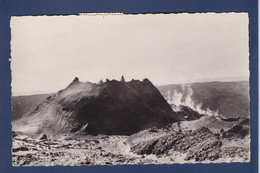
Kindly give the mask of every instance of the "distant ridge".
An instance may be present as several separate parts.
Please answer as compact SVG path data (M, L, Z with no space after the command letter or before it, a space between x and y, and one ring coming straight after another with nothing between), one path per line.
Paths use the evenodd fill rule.
M175 92L179 93L186 94L184 88L185 86L189 86L192 91L192 98L196 104L201 104L201 108L205 110L209 109L213 111L218 111L218 113L227 118L238 117L242 117L249 118L250 114L250 104L249 85L249 81L240 81L224 82L216 81L214 82L208 82L184 84L172 84L168 85L158 86L157 87L162 94L166 98L170 94L171 96Z
M11 100L12 106L12 120L16 120L20 118L25 114L29 113L30 112L39 104L44 100L51 94L36 94L34 95L30 95L16 96L12 96Z

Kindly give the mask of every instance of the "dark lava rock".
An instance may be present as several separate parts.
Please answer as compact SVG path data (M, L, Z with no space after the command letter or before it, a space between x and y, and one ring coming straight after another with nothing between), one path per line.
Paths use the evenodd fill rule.
M47 135L46 134L42 134L39 138L41 140L47 140Z
M155 146L158 142L158 140L154 140L156 141L151 141L153 142L149 143L139 150L138 149L137 154L141 155L146 154L148 155L153 153L153 151L155 148Z
M237 135L240 131L241 130L243 129L243 126L239 125L236 125L234 126L227 131L229 133L237 133Z
M12 150L13 152L22 151L28 151L30 150L26 147L20 147L16 148L13 148Z
M122 76L120 82L125 82L124 76Z
M70 132L75 132L79 131L82 127L82 125L77 125L77 126L71 129Z
M221 118L222 121L231 122L238 121L242 118L240 117L236 117L238 118Z
M250 131L249 130L249 126L243 125L235 125L228 130L223 133L222 136L225 138L239 137L243 138L248 135L249 135Z
M205 115L200 114L196 111L195 111L189 107L187 106L182 105L179 107L181 107L179 111L176 113L181 117L182 117L186 120L196 120L202 117L203 116Z
M12 132L12 137L15 137L21 134L21 132L13 131Z
M155 132L153 133L158 132L158 129L155 127L151 127L153 128L149 129L149 132Z
M222 143L217 136L213 133L207 128L203 126L203 128L196 130L192 132L177 132L174 134L158 138L154 140L149 141L141 142L131 148L131 151L135 153L140 155L147 154L154 154L158 156L166 154L171 150L176 151L183 153L187 153L185 160L189 160L193 159L196 161L212 160L211 161L215 160L219 158L220 150Z
M249 127L250 120L247 118L242 118L244 119L240 119L239 125L248 125Z
M92 164L91 159L87 157L86 156L85 161L81 162L80 165L88 165Z
M130 135L145 129L153 127L160 128L168 124L179 121L184 119L173 111L170 106L158 90L148 79L144 79L143 81L133 80L129 82L125 82L123 77L121 82L114 80L108 80L104 83L97 84L88 82L82 83L76 77L70 85L66 88L57 93L52 96L53 100L44 102L30 115L32 117L40 120L42 116L46 115L46 112L51 111L51 115L55 112L52 118L56 119L57 123L48 119L45 123L49 132L50 132L53 127L55 133L62 132L59 133L76 132L83 126L88 123L88 125L85 130L88 134L95 135L99 134L116 135Z
M101 79L99 82L99 84L103 84L104 83Z
M74 77L76 78L72 81L74 82L78 82L79 80L79 78L78 77Z

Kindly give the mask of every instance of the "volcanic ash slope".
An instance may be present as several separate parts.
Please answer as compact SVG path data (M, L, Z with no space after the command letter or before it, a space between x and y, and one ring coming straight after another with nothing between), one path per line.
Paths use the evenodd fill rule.
M30 113L18 120L13 122L13 131L19 131L29 136L34 137L43 133L47 134L50 137L57 138L60 134L64 134L84 132L94 135L100 134L113 135L129 135L154 126L159 128L171 123L179 121L183 119L171 109L171 107L153 84L147 79L142 80L144 81L134 80L129 82L112 80L113 81L102 82L98 84L88 82L82 83L77 78L66 88L50 96Z

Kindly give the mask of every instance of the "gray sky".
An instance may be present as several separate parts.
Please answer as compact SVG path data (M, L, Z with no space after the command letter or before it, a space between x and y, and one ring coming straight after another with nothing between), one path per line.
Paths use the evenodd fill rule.
M103 16L99 15L93 16L41 16L11 17L11 51L12 61L11 65L12 73L12 89L13 95L22 95L55 92L66 87L76 76L82 81L97 82L101 79L112 78L119 80L123 74L126 80L148 78L156 85L179 83L210 81L221 81L248 80L249 74L248 19L247 13L222 13L216 14L212 13L184 14L110 15Z

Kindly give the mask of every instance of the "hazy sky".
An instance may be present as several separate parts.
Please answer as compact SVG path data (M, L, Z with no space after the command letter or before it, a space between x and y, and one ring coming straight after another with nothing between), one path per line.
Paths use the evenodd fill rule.
M66 87L76 76L82 81L97 82L101 79L119 79L123 74L126 80L148 78L156 85L208 81L221 81L244 80L249 78L248 15L245 13L222 13L216 14L212 13L190 14L184 14L111 15L103 16L99 15L93 16L40 16L12 17L11 25L12 87L13 95L18 95L55 92Z

